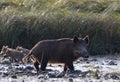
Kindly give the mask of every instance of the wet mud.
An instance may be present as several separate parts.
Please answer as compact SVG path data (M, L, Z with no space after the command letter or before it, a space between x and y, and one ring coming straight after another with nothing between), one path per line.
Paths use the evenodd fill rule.
M99 56L91 56L90 58L86 59L80 58L74 62L75 71L72 71L68 70L67 72L63 72L63 64L48 64L46 71L41 71L38 73L36 73L36 71L33 66L33 63L24 64L22 63L12 63L8 60L7 59L3 60L0 57L0 82L45 82L43 81L48 82L109 82L120 82L120 59L119 55L110 56L112 55L107 56L103 56L97 55Z

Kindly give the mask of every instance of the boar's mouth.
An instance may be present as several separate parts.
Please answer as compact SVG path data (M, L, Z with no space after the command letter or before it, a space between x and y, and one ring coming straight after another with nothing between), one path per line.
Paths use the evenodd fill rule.
M86 51L84 51L80 54L82 54L83 58L89 58L89 53Z
M80 56L84 58L89 58L89 54L87 53Z
M86 59L90 57L86 54L82 56L82 57Z
M83 55L83 53L75 52L75 55L74 56L78 57L82 57L86 59L87 58L89 58L89 54L88 53L84 53Z
M89 58L89 56L85 56L82 58Z
M79 50L74 50L75 57L76 56L85 58L89 58L89 52L84 48L80 49L82 50L77 49Z

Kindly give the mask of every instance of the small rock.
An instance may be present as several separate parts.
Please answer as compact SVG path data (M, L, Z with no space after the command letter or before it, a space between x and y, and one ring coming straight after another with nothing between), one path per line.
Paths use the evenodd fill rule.
M97 69L101 67L99 66L96 66L92 68Z
M30 66L28 66L24 69L33 70L34 68Z
M94 58L95 59L90 60L93 61L98 61L98 60Z
M101 65L105 65L102 61Z
M52 64L49 64L50 67L53 67Z
M57 65L60 67L62 67L62 65Z
M16 67L16 71L23 71L23 68L21 67L17 68Z
M15 64L15 66L19 66L19 64Z
M91 62L88 61L85 63L89 64Z
M112 73L108 74L107 74L104 76L105 80L111 79L111 78L115 80L120 80L120 78L117 73L111 74Z
M48 74L42 74L38 76L38 79L48 79L49 78Z
M0 75L2 75L2 72L0 72Z
M11 62L9 61L4 61L0 63L3 64L11 65Z
M22 82L25 82L23 79Z
M74 82L72 78L69 78L67 82Z
M65 73L64 71L56 75L57 78L61 78L64 77Z
M99 61L97 59L93 58L88 60L90 61L88 62L94 62Z
M56 78L56 74L54 73L48 73L49 78Z
M9 75L8 73L4 73L3 72L2 77L5 77Z
M43 76L42 74L38 76L38 79L43 79L44 78L44 74Z
M82 76L83 73L79 70L71 71L68 70L65 74L64 77L70 77L75 78L79 76Z
M52 69L48 69L44 70L47 72L54 71Z
M107 64L110 65L118 65L113 61L111 61Z
M87 77L85 76L89 73L87 71L85 72L80 72L82 73L78 76L85 77Z
M88 61L88 58L83 58L83 61Z
M112 77L110 78L117 80L119 80L120 78L119 79L118 75L114 74L110 76Z
M16 77L18 76L14 75L12 76L11 77L11 78L16 79L18 78Z
M38 73L34 73L30 71L26 71L22 73L23 75L32 76L36 75Z

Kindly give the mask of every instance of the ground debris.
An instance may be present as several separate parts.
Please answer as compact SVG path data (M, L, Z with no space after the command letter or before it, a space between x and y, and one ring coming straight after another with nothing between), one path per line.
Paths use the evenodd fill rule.
M11 65L11 62L9 61L3 61L1 62L0 63L1 64Z
M17 79L17 76L16 75L12 75L11 78L16 79Z
M109 60L108 65L118 65L114 62L116 61L110 61Z
M33 82L31 81L38 82L48 82L52 81L59 82L58 78L59 79L62 79L61 82L74 82L79 82L79 80L83 80L81 82L87 81L90 82L103 82L104 80L109 82L109 79L112 82L115 80L119 81L120 79L120 59L114 60L115 59L110 59L106 57L93 57L93 58L86 60L78 60L75 62L74 63L75 70L73 71L67 70L69 71L63 72L63 65L61 64L52 64L47 66L46 71L39 71L41 72L37 73L32 63L27 64L17 63L10 63L9 61L5 60L6 61L1 60L0 65L0 78L0 82L4 82L3 80L1 80L1 79L5 78L6 81L5 82L9 82L8 81L6 78L10 78L16 82L18 82L20 81L16 81L21 79L21 81L20 82ZM64 80L64 79L68 79L65 81Z
M108 73L104 75L105 80L111 79L116 80L120 80L120 75L116 73Z

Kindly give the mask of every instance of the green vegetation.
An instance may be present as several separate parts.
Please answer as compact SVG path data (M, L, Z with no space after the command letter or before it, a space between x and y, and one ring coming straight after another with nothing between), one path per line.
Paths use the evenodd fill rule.
M107 54L116 53L120 52L120 1L118 0L0 0L0 48L4 45L9 45L9 46L14 48L18 45L20 45L27 48L32 48L34 44L40 40L46 39L50 39L68 37L72 37L75 35L84 37L84 36L89 34L91 42L90 40L89 50L91 54Z

